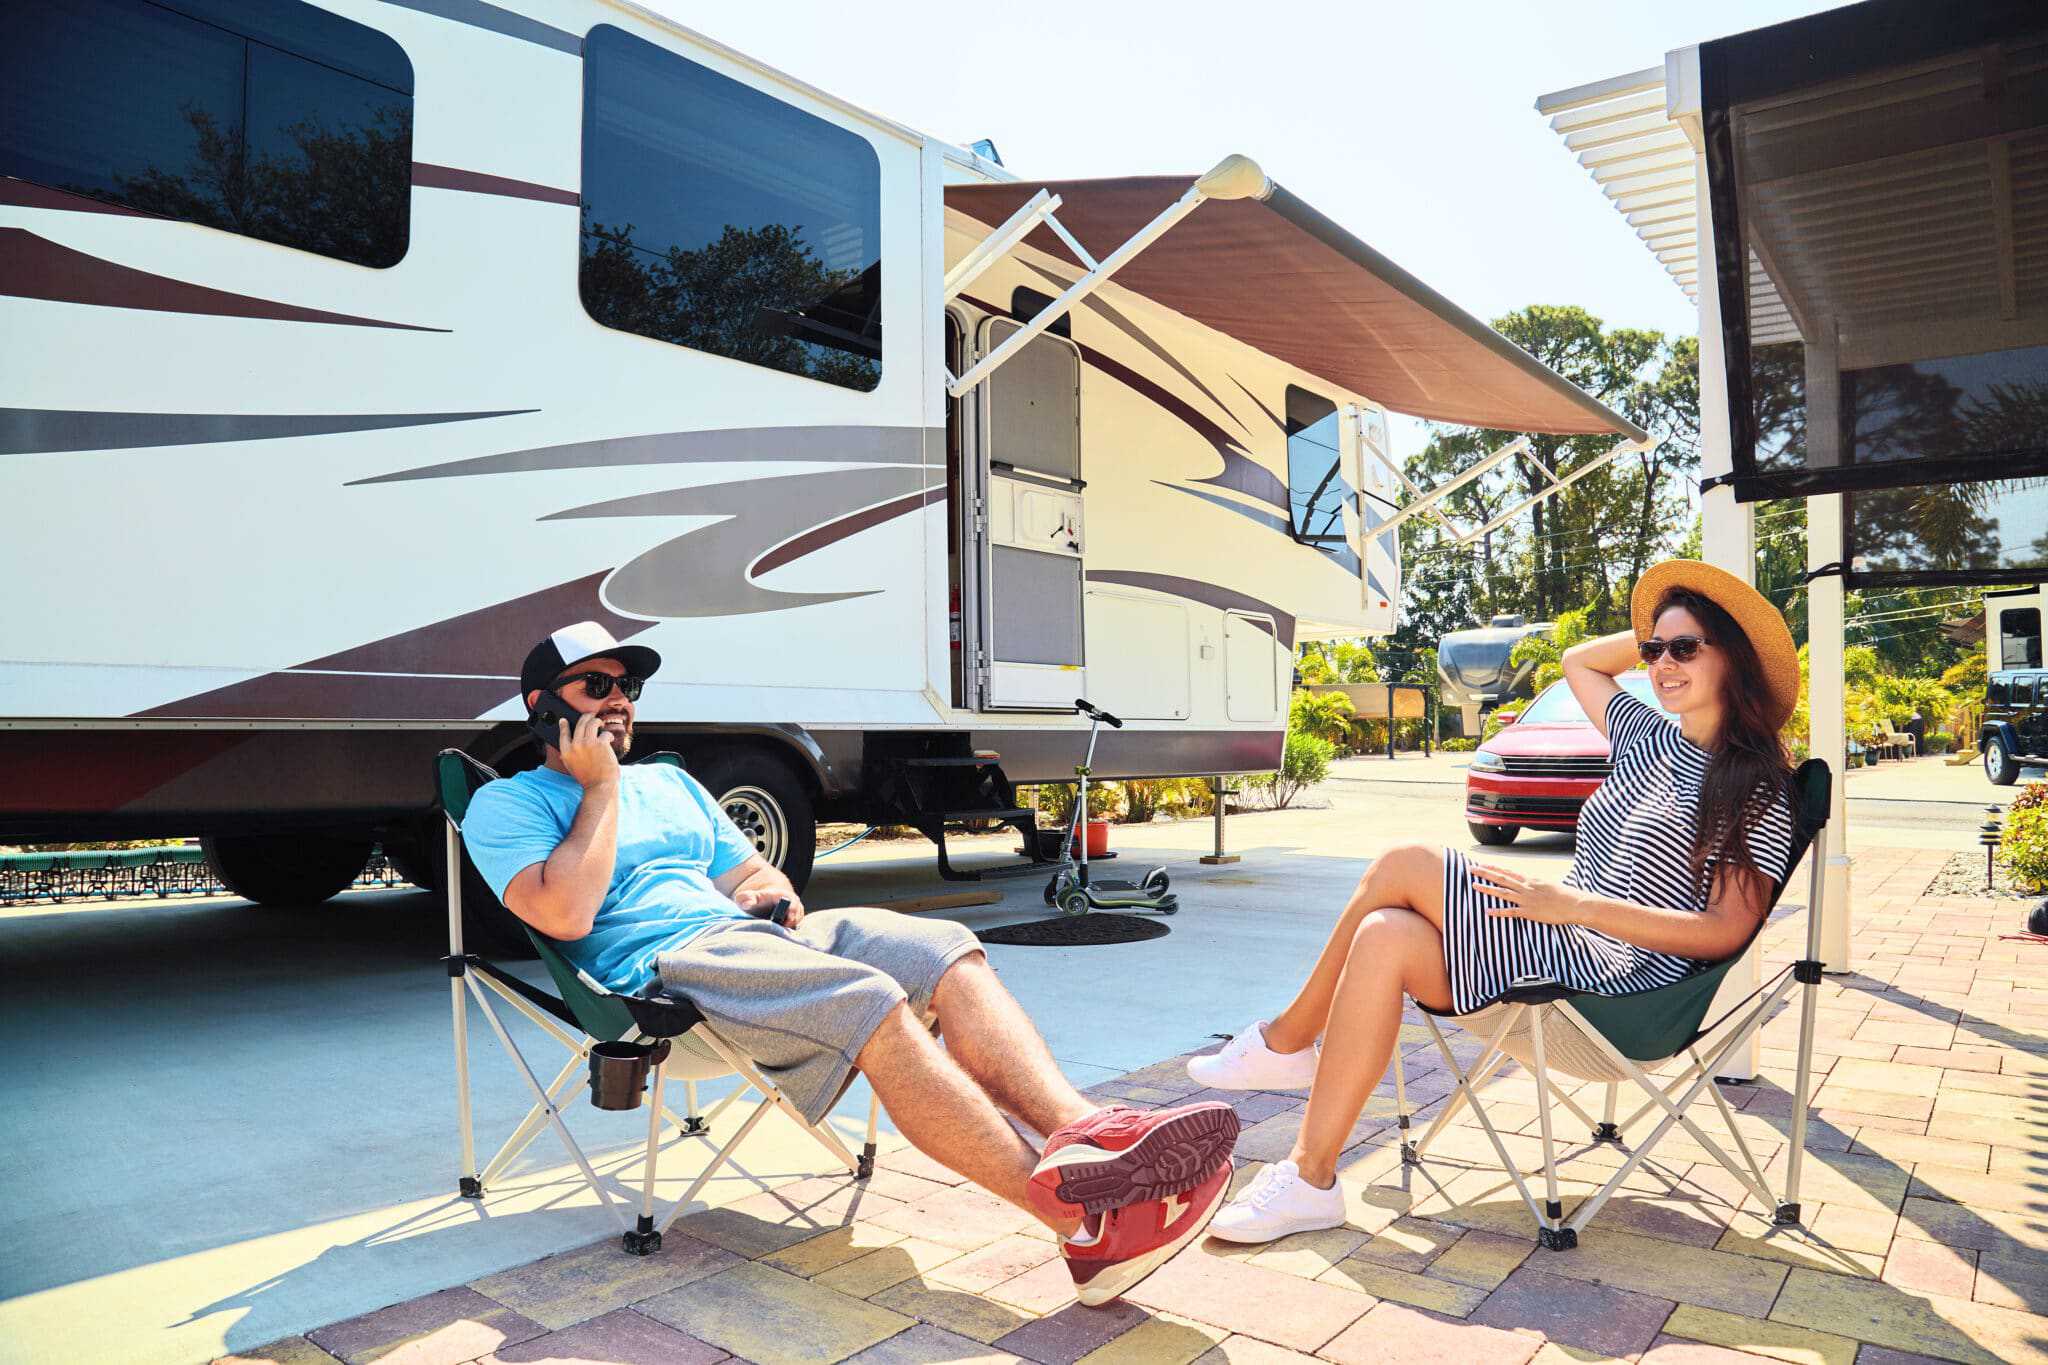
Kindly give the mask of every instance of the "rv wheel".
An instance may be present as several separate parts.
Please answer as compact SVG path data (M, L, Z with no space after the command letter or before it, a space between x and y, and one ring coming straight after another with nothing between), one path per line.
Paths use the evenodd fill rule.
M205 858L215 877L232 893L265 907L303 907L321 904L348 887L365 868L373 843L365 836L297 835L208 836L201 839Z
M764 859L779 868L799 892L805 887L811 873L815 852L815 820L812 801L802 782L780 760L760 751L738 750L711 755L692 771Z

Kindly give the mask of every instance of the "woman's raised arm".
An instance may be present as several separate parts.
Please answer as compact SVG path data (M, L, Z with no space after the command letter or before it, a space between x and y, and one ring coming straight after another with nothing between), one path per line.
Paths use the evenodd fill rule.
M1639 661L1635 636L1630 630L1573 645L1564 652L1561 661L1564 677L1584 712L1603 736L1607 736L1607 707L1612 698L1620 689L1615 677L1634 668Z

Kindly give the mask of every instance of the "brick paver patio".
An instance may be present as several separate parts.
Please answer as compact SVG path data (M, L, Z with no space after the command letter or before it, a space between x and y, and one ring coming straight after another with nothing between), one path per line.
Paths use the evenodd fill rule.
M2002 939L2022 918L2015 904L1922 896L1946 853L1870 850L1857 856L1854 971L1823 986L1804 1202L1810 1231L1778 1231L1702 1151L1670 1135L1568 1253L1536 1250L1527 1215L1477 1127L1452 1127L1422 1171L1402 1169L1393 1140L1391 1087L1375 1098L1346 1162L1351 1225L1254 1249L1198 1244L1109 1309L1078 1307L1052 1241L1029 1219L906 1148L888 1155L865 1187L836 1176L801 1180L680 1221L658 1257L630 1259L609 1240L226 1359L253 1362L617 1362L1104 1362L1584 1362L1622 1358L1661 1365L2048 1361L2048 982L2048 946ZM1783 1170L1797 1011L1787 1008L1766 1029L1759 1082L1726 1089L1739 1128L1777 1180ZM1244 1120L1239 1180L1286 1152L1301 1112L1298 1094L1229 1095ZM1494 1118L1520 1131L1508 1142L1535 1169L1533 1088L1525 1074L1506 1074L1490 1087ZM1095 1089L1141 1105L1176 1101L1194 1092L1175 1057ZM1451 1087L1424 1029L1403 1031L1412 1100L1431 1116ZM1622 1159L1609 1148L1581 1152L1566 1167L1567 1210ZM1801 947L1803 920L1766 930L1766 958L1783 962ZM1693 1113L1710 1133L1724 1128L1709 1105Z

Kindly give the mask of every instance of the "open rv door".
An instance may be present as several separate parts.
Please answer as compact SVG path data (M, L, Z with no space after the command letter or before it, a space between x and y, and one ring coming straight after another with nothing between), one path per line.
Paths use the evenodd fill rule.
M980 709L1071 710L1074 697L1085 695L1084 558L1080 399L1081 356L1072 341L1047 332L1027 341L1011 360L979 386L975 449L965 464L982 506L975 556L982 570L978 607L987 665L981 684ZM991 317L979 329L977 356L988 356L1024 329L1022 323Z

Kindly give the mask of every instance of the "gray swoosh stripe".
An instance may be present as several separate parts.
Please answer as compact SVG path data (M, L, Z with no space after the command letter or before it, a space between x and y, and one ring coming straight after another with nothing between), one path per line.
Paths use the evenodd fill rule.
M524 414L538 409L412 414L238 414L111 412L17 408L0 408L0 454L49 453L261 440L429 425Z
M808 462L862 464L928 464L944 457L943 428L864 426L805 426L686 431L603 439L521 450L402 470L356 481L369 484L431 478L464 477L508 473L678 463L729 462Z
M552 514L542 521L590 518L723 516L727 519L675 536L618 568L605 582L602 598L617 611L667 618L695 618L758 613L870 595L880 588L823 593L778 591L754 585L750 571L768 550L848 513L920 491L925 476L922 470L897 467L812 472L634 495Z
M1257 522L1291 537L1292 527L1289 521L1285 518L1248 507L1219 495L1166 483L1162 481L1155 481L1161 486L1195 497Z
M582 39L576 35L479 0L385 0L386 3L550 48L580 57L582 52Z

